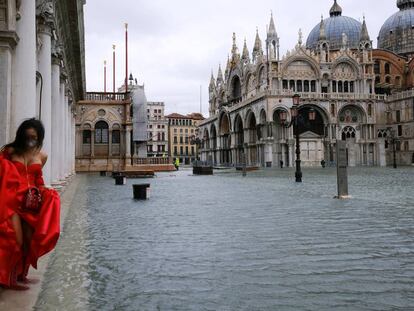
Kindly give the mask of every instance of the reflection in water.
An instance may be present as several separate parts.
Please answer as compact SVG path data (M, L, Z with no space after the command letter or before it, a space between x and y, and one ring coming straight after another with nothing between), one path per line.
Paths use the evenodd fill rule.
M414 308L414 169L359 169L350 169L350 192L353 198L346 201L332 200L336 192L335 169L304 169L304 184L295 184L292 170L273 170L251 173L244 179L237 173L219 173L213 176L193 177L188 170L170 174L161 174L151 181L151 200L142 202L131 201L133 180L128 180L128 187L115 187L113 179L90 175L80 175L77 195L65 222L65 229L57 251L53 255L41 296L37 306L38 310L316 310L409 310Z

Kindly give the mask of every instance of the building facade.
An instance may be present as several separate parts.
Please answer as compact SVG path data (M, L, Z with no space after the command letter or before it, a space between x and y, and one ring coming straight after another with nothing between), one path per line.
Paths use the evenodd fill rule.
M281 161L288 166L294 166L295 137L292 127L287 128L281 121L282 116L287 115L287 121L291 120L290 110L294 93L300 95L298 134L300 138L301 159L304 166L317 166L323 161L333 164L336 160L336 140L346 140L348 165L384 166L390 164L389 129L395 125L390 118L402 109L396 94L411 88L412 74L409 69L411 61L407 48L401 56L389 50L374 50L365 19L361 23L355 19L342 15L342 9L335 0L329 12L330 18L322 19L311 31L305 44L300 30L297 45L283 56L279 54L280 44L272 15L264 45L257 32L252 54L248 50L246 42L240 55L233 33L233 46L223 75L221 66L218 70L217 77L211 76L209 88L209 118L200 123L199 138L203 141L201 150L202 160L211 161L219 165L238 165L246 155L248 165L267 166L278 166ZM403 148L407 148L407 160L414 151L411 145L413 135L411 117L412 101L404 95L404 126L407 136ZM396 2L401 10L412 13L414 1L402 0ZM311 110L316 112L316 119L310 122L308 114ZM400 42L395 44L399 47L407 41L405 31ZM395 36L386 42L396 40Z
M139 175L143 172L154 171L170 171L175 169L167 155L147 157L147 132L150 120L147 115L148 109L154 109L155 124L160 124L163 117L163 103L147 103L144 85L139 85L136 80L130 79L127 93L125 85L119 88L117 93L99 92L87 92L84 100L77 101L76 110L76 171L83 172L96 172L100 171L111 172L122 172L131 176ZM167 123L165 122L163 131L167 131Z
M17 128L23 120L35 117L41 120L45 127L44 151L50 156L43 170L46 184L58 185L74 172L75 166L75 134L74 103L84 98L85 90L84 29L83 10L84 0L72 0L64 1L42 0L25 1L17 0L0 0L0 146L13 140Z
M78 101L76 112L76 172L106 171L119 171L124 170L131 162L131 144L132 130L131 107L131 100L128 93L89 93L88 91L84 100Z
M168 148L170 157L172 157L174 161L177 157L181 163L187 165L191 164L193 161L197 160L198 151L197 146L194 142L194 138L198 136L198 127L200 123L205 118L199 113L194 113L186 115L182 115L177 113L173 113L166 116L168 123Z
M147 145L147 151L148 157L166 157L168 154L168 122L165 116L164 111L164 102L147 102L147 116L148 120L147 131L148 138Z

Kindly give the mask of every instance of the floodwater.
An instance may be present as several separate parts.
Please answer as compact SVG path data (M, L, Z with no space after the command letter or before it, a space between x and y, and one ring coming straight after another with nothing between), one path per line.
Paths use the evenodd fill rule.
M80 175L76 176L77 191L65 221L62 236L50 262L36 310L273 310L328 310L414 310L414 168L355 168L349 170L349 188L352 198L348 200L335 200L336 188L336 169L303 169L303 184L295 183L293 169L267 170L251 173L244 178L237 172L230 170L217 171L214 176L192 176L191 170L159 174L156 178L148 180L128 180L127 186L115 186L112 178L95 175ZM151 182L151 198L147 201L132 201L132 183Z

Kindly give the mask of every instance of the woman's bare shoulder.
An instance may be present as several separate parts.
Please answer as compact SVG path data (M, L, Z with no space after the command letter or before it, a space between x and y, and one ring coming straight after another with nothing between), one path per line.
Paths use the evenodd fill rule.
M46 152L42 151L40 151L39 154L39 156L43 164L45 164L48 158L48 156Z
M12 155L14 152L14 148L12 147L2 147L4 148L0 148L0 153L8 155Z

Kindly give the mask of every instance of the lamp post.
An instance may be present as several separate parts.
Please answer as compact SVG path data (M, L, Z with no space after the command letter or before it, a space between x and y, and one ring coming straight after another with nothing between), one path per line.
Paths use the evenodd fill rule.
M396 147L395 149L396 141L398 140L395 136L395 132L393 128L392 127L388 127L387 130L389 134L390 138L389 141L390 141L392 145L393 157L393 168L397 169L396 156Z
M291 115L292 117L289 123L287 121L287 111L281 111L279 115L281 123L281 125L287 128L293 126L296 142L296 161L295 182L302 182L301 160L300 157L300 145L299 128L299 124L304 122L303 117L299 114L300 94L296 94L292 96L293 104L291 110ZM315 110L311 108L309 111L309 120L311 121L315 120L316 116Z

